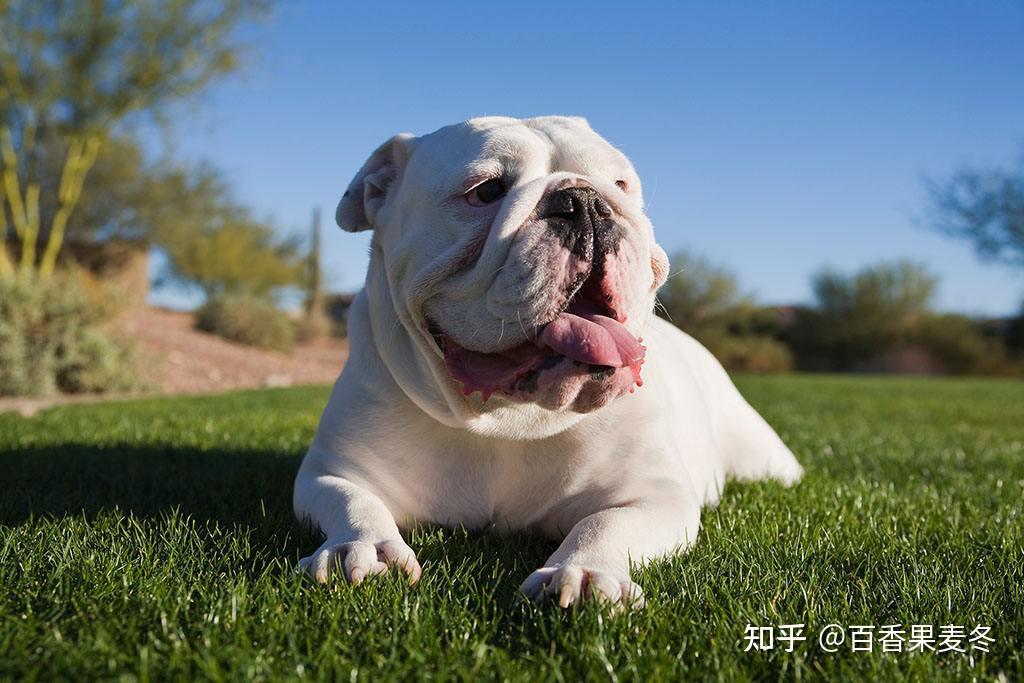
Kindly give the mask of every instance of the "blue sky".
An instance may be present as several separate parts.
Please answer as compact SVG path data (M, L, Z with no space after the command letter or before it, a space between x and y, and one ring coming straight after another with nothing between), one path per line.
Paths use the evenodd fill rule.
M314 204L325 211L325 268L332 290L356 290L365 273L368 236L343 234L330 219L341 192L370 151L395 131L422 133L477 115L585 115L596 129L630 156L644 181L649 211L661 244L670 252L686 247L734 271L745 288L767 304L808 301L810 275L825 264L848 271L884 259L910 258L926 263L941 277L940 308L981 314L1009 314L1024 297L1024 273L976 261L969 245L929 233L914 222L925 206L921 177L946 175L962 163L1006 164L1024 150L1024 3L907 2L637 3L300 2L284 2L263 25L248 31L253 42L242 73L219 85L177 118L174 142L180 157L210 160L225 172L240 198L288 232L306 231Z

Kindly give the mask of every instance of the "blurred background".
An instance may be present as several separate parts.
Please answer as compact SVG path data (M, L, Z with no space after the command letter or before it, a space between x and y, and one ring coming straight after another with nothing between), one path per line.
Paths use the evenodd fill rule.
M420 134L477 115L579 114L630 157L639 171L658 240L673 257L672 276L660 295L659 313L699 338L733 371L1024 375L1024 6L1018 3L631 3L357 3L218 0L0 0L0 396L196 392L333 381L345 359L346 309L365 274L369 236L343 234L333 225L333 208L352 175L375 146L398 131Z

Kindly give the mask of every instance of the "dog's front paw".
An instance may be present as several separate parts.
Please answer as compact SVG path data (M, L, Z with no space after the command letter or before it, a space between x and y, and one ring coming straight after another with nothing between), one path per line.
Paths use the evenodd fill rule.
M551 599L556 599L560 607L566 608L587 600L609 603L613 605L638 609L644 606L643 590L629 578L628 574L592 569L582 565L568 564L563 566L544 567L533 572L523 583L520 588L527 597L536 602L540 602Z
M340 542L329 539L310 556L300 560L298 569L320 583L325 583L333 575L341 571L348 582L354 585L358 584L367 577L384 573L391 567L397 567L407 574L411 584L419 580L422 571L413 551L401 540L389 540L373 543L362 541Z

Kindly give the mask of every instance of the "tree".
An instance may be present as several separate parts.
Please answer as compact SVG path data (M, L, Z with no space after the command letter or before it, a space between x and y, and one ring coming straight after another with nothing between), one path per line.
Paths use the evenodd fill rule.
M163 172L162 168L148 164L138 142L133 137L125 135L111 135L100 149L96 161L84 182L82 192L73 213L69 216L65 232L68 238L80 242L95 242L111 239L122 239L147 241L149 234L148 228L139 218L152 198L148 195L158 176ZM43 143L39 151L40 203L40 243L48 239L48 229L60 207L56 185L60 178L65 152L62 140Z
M723 318L744 300L739 293L739 288L735 277L727 271L712 264L706 259L686 251L675 253L671 259L672 273L658 294L661 310L665 317L681 328L697 336L702 328L718 326Z
M944 181L926 180L930 202L927 224L933 229L947 235L972 242L980 258L1024 269L1024 150L1022 150L1015 165L1007 168L980 168L965 166ZM1019 313L1009 326L1004 339L1007 349L1014 353L1024 352L1024 303Z
M169 259L172 278L198 285L209 298L224 295L248 295L265 298L281 287L302 284L304 276L304 263L295 240L277 238L272 226L255 218L249 209L234 201L220 176L211 168L202 166L196 169L172 169L150 177L145 193L146 201L139 208L138 221L145 226L150 238L165 251Z
M233 200L224 179L209 165L190 167L165 160L149 164L133 136L112 136L100 151L77 206L68 223L68 233L81 242L95 242L122 238L163 248L171 260L170 278L196 283L206 292L234 291L264 296L276 287L297 284L294 244L274 238L272 226L255 219L247 209ZM59 170L64 155L59 145L45 144L39 150L40 167ZM59 210L55 193L47 192L48 185L43 182L39 209L42 225ZM44 181L57 176L49 173L40 173Z
M160 117L169 106L196 93L236 67L239 50L235 29L241 21L264 9L263 2L249 0L0 0L0 236L0 277L20 272L50 277L74 211L80 201L87 176L113 131L139 114ZM20 251L16 266L6 248L11 228ZM59 175L43 159L57 150L62 159ZM55 208L44 217L42 209L48 205ZM43 199L44 186L52 196Z
M672 273L658 294L659 313L705 345L727 368L735 370L764 371L789 370L792 359L787 349L773 337L778 333L777 316L773 311L756 306L750 297L741 294L736 278L729 272L712 264L706 259L684 251L672 257Z
M985 169L965 166L944 181L926 181L931 206L927 222L933 229L945 234L972 242L978 255L983 259L1000 262L1017 267L1024 267L1024 150L1013 167Z
M826 268L813 277L812 287L816 301L814 308L800 311L789 340L802 364L809 369L851 369L894 348L907 340L923 316L929 312L938 281L924 266L905 261L880 263L848 276Z
M934 297L937 285L937 278L929 272L925 266L906 261L886 262L865 268L850 277L829 269L822 271L813 278L812 287L819 309L825 313L837 316L856 314L887 321L897 327L903 326L914 317L928 310Z

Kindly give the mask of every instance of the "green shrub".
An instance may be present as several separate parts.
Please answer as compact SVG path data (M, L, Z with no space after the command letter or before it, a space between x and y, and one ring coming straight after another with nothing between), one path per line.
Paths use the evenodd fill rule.
M1005 332L1004 338L1005 346L1010 353L1017 356L1024 356L1024 306L1022 306L1020 311L1016 317L1011 320Z
M288 352L295 342L295 326L290 319L270 302L250 296L223 295L211 298L196 311L196 327L201 330L213 333L225 339L243 344Z
M731 371L769 373L782 373L791 371L793 367L792 354L784 344L772 338L764 336L746 336L724 335L714 342L708 347L726 369Z
M131 349L106 337L97 327L109 313L90 296L80 278L71 274L61 274L46 282L33 279L0 280L0 395L49 395L59 391L72 392L128 391L139 388L135 375Z
M855 371L874 367L879 359L903 349L921 317L930 311L938 280L923 266L906 261L880 263L846 275L827 269L816 274L812 280L815 302L814 308L798 308L792 327L785 336L802 370Z
M911 336L912 341L928 351L944 372L952 374L1014 374L1014 369L1008 361L1005 347L1001 340L985 337L974 320L961 315L951 314L930 314L922 317Z
M765 372L786 372L792 369L793 359L789 349L777 339L782 333L782 320L778 311L757 306L750 297L741 294L738 282L732 274L691 253L681 251L672 258L672 275L658 294L658 313L702 343L730 371Z

